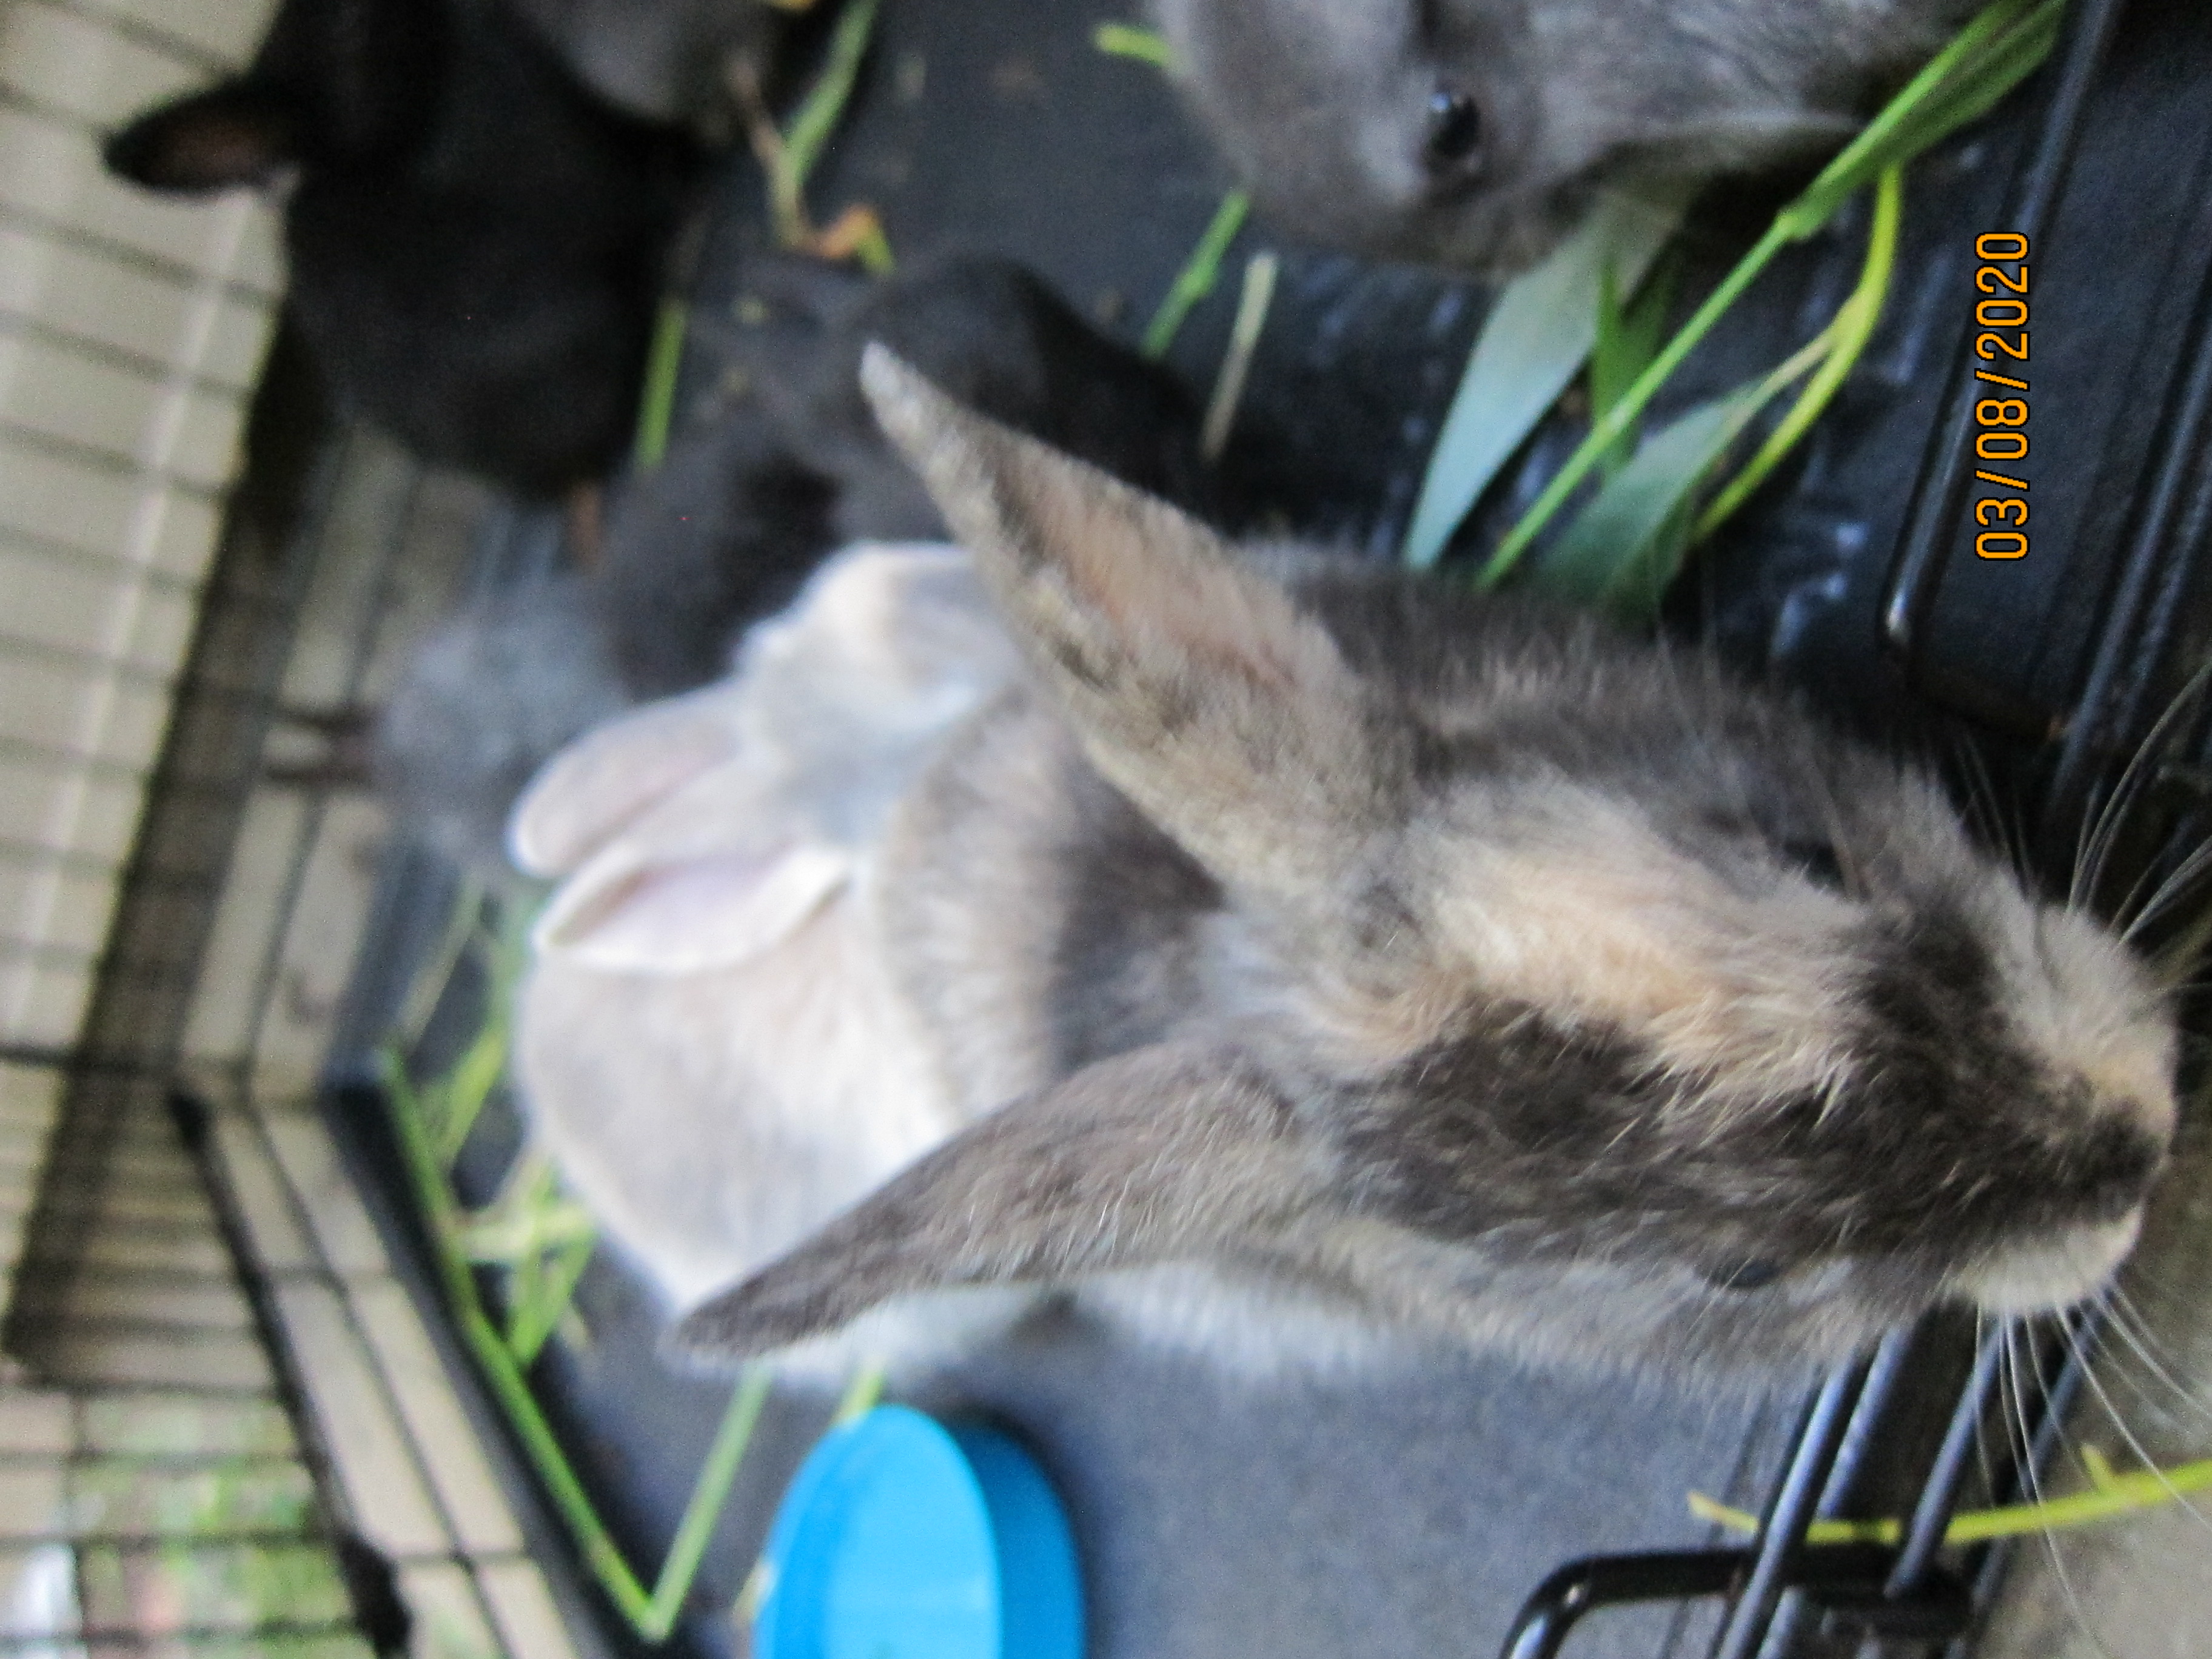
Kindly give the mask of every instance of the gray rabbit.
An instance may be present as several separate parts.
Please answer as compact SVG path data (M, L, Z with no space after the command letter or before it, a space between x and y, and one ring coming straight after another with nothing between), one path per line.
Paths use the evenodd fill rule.
M1026 667L1019 684L949 736L886 823L878 876L884 970L928 1042L957 1133L787 1255L689 1316L680 1346L726 1358L774 1352L923 1299L1070 1289L1102 1313L1243 1370L1358 1361L1427 1343L1498 1344L1553 1360L1728 1370L1837 1358L1944 1299L2002 1313L2064 1304L2098 1288L2130 1246L2174 1126L2172 1015L2134 959L2088 916L2038 899L1971 841L1936 785L1688 653L1617 636L1595 621L1280 545L1236 549L1187 516L952 404L885 351L870 351L867 390L971 553Z
M1267 215L1285 231L1354 252L1488 272L1530 264L1576 222L1599 192L1754 169L1838 146L1868 113L1869 100L1926 58L1978 7L1980 0L1154 0L1190 101Z

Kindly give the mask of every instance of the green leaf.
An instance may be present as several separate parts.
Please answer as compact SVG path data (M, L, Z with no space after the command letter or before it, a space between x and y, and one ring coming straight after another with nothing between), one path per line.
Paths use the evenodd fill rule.
M571 1312L574 1291L594 1254L595 1240L587 1237L565 1245L532 1277L526 1293L517 1297L511 1315L507 1341L519 1364L528 1367L556 1328Z
M1690 410L1647 441L1540 559L1531 577L1546 592L1629 617L1650 614L1686 550L1690 513L1698 485L1770 396L1762 380Z
M1598 297L1608 270L1616 273L1624 290L1636 285L1680 221L1680 200L1656 204L1608 196L1571 237L1542 262L1509 283L1498 297L1474 345L1432 453L1401 552L1413 568L1430 568L1474 502L1588 360L1597 338Z
M1602 416L1618 403L1656 356L1667 314L1672 301L1679 264L1662 260L1625 305L1613 268L1607 266L1600 287L1595 337L1587 376L1592 417ZM1601 460L1601 470L1608 477L1617 473L1632 454L1639 434L1638 427L1631 426Z
M430 1096L440 1158L447 1169L457 1159L487 1101L505 1073L508 1046L502 1002Z
M1547 592L1608 610L1626 621L1652 617L1694 537L1692 509L1705 479L1731 445L1771 401L1829 359L1843 331L1838 319L1768 374L1689 411L1646 442L1542 556L1534 577Z

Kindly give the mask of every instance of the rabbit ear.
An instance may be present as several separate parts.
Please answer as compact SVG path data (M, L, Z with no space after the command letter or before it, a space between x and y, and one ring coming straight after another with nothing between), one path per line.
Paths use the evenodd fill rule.
M533 946L540 955L559 955L586 966L609 972L679 974L742 965L779 945L848 884L854 872L851 855L836 848L802 843L759 850L715 849L693 856L587 866L558 892L533 928Z
M146 187L166 191L201 192L242 185L262 185L298 157L301 137L296 112L288 100L252 79L237 79L152 110L112 136L103 149L104 161L111 172Z
M861 378L883 425L920 471L960 539L970 549L1036 672L1056 690L1094 764L1220 879L1248 886L1295 890L1335 868L1364 830L1377 795L1361 689L1329 636L1280 586L1242 565L1225 543L1192 517L953 403L878 343L865 353Z
M688 1315L673 1334L674 1346L696 1355L730 1358L763 1353L836 1328L898 1296L959 1287L1051 1282L1117 1269L1207 1258L1294 1213L1311 1198L1312 1177L1297 1153L1291 1112L1269 1081L1240 1053L1199 1045L1169 1042L1100 1062L1046 1091L1005 1107L927 1156L785 1257Z
M568 746L541 769L514 807L508 827L509 855L524 872L543 877L560 877L574 871L648 809L731 757L736 741L727 714L729 688L716 684L696 693L658 702L606 723Z

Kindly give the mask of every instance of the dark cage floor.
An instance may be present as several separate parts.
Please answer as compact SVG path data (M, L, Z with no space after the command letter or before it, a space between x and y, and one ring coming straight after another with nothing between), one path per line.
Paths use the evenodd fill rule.
M635 1622L571 1546L575 1498L546 1481L452 1309L455 1283L390 1083L395 1034L419 1097L483 1034L500 944L457 933L482 907L434 857L319 786L254 787L279 708L372 698L409 629L459 592L544 580L561 526L341 434L304 465L284 556L211 609L195 659L216 699L172 732L173 787L156 797L95 1026L69 1066L74 1124L43 1178L31 1255L48 1277L10 1325L9 1350L46 1370L107 1245L81 1224L93 1185L128 1206L140 1146L196 1206L198 1180L163 1109L179 1062L214 1103L215 1180L244 1194L246 1285L267 1281L303 1382L263 1352L255 1298L215 1291L204 1322L166 1309L143 1332L156 1376L183 1343L218 1348L241 1369L221 1386L264 1407L295 1387L329 1453L269 1418L290 1496L268 1511L316 1541L359 1530L396 1565L421 1653L636 1650ZM1869 355L1803 452L1679 583L1668 623L1875 726L1917 713L1975 750L2055 866L2212 636L2203 404L2212 377L2212 15L2148 2L2078 6L2059 58L2002 109L1911 170L1897 289ZM1805 1517L1895 1514L1910 1502L1975 1360L1974 1333L1942 1324L1888 1352L1863 1394L1808 1377L1766 1398L1549 1375L1479 1358L1387 1377L1246 1389L1051 1318L940 1377L915 1404L998 1417L1034 1445L1069 1501L1086 1568L1094 1659L1495 1653L1528 1595L1571 1558L1741 1543L1686 1507L1692 1490L1754 1513L1793 1490ZM871 204L902 264L960 249L1015 256L1122 337L1135 338L1215 214L1226 186L1151 66L1096 49L1097 26L1131 20L1093 0L885 0L853 107L809 186L818 213ZM1472 286L1288 248L1224 465L1288 524L1389 557L1486 302ZM637 1589L672 1550L732 1397L729 1382L673 1374L653 1358L659 1313L621 1261L589 1245L529 1256L562 1290L514 1368ZM1949 537L1972 235L2030 216L2037 245L2040 404L2038 559L1978 564ZM1981 1654L2184 1654L2205 1628L2202 1525L2172 1512L2022 1556ZM2207 1172L2193 1128L2133 1289L2154 1316L2172 1387L2116 1364L2077 1391L2076 1434L2123 1465L2203 1455L2212 1323L2174 1291L2204 1258ZM700 1656L743 1651L731 1614L782 1486L830 1408L776 1396L764 1408L678 1612L672 1642ZM1791 1595L1763 1647L1708 1596L1594 1612L1560 1650L1573 1656L1835 1655L1964 1653L1932 1626L1882 1644ZM1703 397L1775 362L1850 283L1865 226L1850 214L1786 256L1692 362L1670 400ZM700 249L677 420L712 414L767 221L754 168L732 161ZM2207 722L2194 710L2167 726L2112 869L2116 892L2204 832ZM514 1190L521 1120L496 1088L475 1093L447 1150L460 1203L484 1216ZM2036 1372L1980 1368L1990 1413L1961 1415L1960 1503L2008 1496L1997 1395L2064 1388L2057 1354ZM341 1634L374 1601L323 1553L315 1629L222 1632L203 1648L290 1652ZM1167 361L1202 396L1224 350L1237 295L1228 278L1189 313ZM1723 191L1692 220L1692 264L1722 270L1775 199ZM319 1079L325 1121L378 1224L374 1236L284 1101ZM1477 541L1561 459L1560 430L1529 442L1468 534ZM228 1045L188 1040L193 986L249 985ZM94 1455L89 1415L70 1434L10 1440L4 1471ZM461 1403L411 1394L387 1344L413 1342L409 1363L459 1380ZM513 1336L514 1258L465 1277ZM166 908L187 875L210 906L228 867L228 916ZM230 1273L213 1213L193 1209L209 1277ZM1272 239L1252 222L1227 250L1225 273ZM403 1284L431 1333L400 1317ZM450 1451L471 1424L487 1450Z

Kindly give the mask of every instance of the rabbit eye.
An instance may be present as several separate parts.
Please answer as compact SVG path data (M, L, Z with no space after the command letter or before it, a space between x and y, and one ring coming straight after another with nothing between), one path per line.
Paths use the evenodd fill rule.
M1824 841L1802 840L1783 842L1779 849L1783 858L1814 884L1826 890L1843 894L1847 884L1837 851L1832 843Z
M1748 1258L1706 1269L1703 1275L1707 1284L1715 1290L1735 1292L1748 1292L1771 1285L1784 1274L1784 1264L1770 1259Z
M1426 151L1431 165L1447 167L1465 164L1475 155L1482 142L1484 123L1474 96L1461 88L1445 82L1429 94L1426 108L1427 129Z

